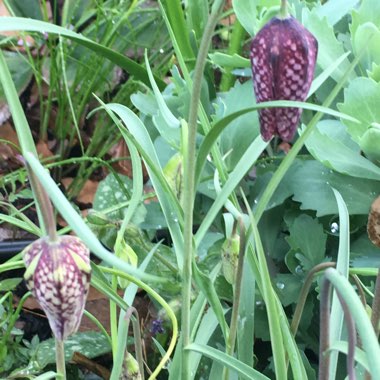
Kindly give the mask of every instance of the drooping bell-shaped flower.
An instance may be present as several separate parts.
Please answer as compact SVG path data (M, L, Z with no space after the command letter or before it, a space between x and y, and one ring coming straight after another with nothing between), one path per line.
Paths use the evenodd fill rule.
M317 54L318 47L317 39L294 18L289 16L284 18L273 18L260 30L252 41L250 55L253 75L254 87L257 103L278 100L284 100L305 101L312 82ZM292 140L298 124L302 110L297 108L282 108L268 108L259 110L259 116L261 135L265 141L269 141L274 135L278 135L285 141Z
M40 238L24 249L23 256L26 267L25 278L28 287L36 298L47 316L52 330L56 338L63 341L70 335L76 332L80 323L89 289L91 268L88 249L79 238L72 236L59 236L56 240L52 241L47 237Z

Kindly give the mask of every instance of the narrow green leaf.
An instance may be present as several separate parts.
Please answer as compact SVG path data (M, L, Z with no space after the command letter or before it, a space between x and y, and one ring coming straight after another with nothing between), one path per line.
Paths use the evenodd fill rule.
M233 357L226 354L216 349L209 346L193 343L188 346L184 349L193 351L198 352L208 357L237 372L243 378L249 380L269 380L269 378Z
M224 185L221 191L217 196L215 200L201 224L195 236L196 247L198 246L220 210L224 205L233 191L237 187L241 180L256 161L266 147L268 143L265 143L259 135L252 143L244 154Z
M82 35L62 27L45 22L31 19L16 17L2 17L0 25L0 31L33 31L41 33L45 32L60 35L75 41L84 46L92 50L108 59L128 72L129 74L134 76L149 86L150 84L148 74L145 68L127 57L107 47L97 43ZM156 77L155 79L158 86L161 90L166 86L165 82Z
M340 193L336 189L332 189L334 193L338 205L339 215L339 247L337 259L336 269L344 278L348 279L350 254L350 241L349 218L347 207ZM330 320L330 335L329 339L331 344L341 340L343 325L344 313L336 293L334 293L331 309ZM330 378L335 378L338 359L338 352L335 351L330 354L330 361L329 374Z

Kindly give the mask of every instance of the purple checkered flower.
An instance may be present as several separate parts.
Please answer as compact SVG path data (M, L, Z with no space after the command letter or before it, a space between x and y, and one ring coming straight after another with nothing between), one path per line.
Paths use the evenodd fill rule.
M257 103L278 100L284 100L305 101L312 82L318 48L317 39L295 19L291 16L284 18L273 18L258 32L252 42L250 56L253 75L254 87ZM290 141L294 136L301 114L302 110L298 108L277 108L259 109L259 118L262 138L268 142L274 135L278 135L285 141Z
M89 289L91 267L90 269L89 249L76 237L67 235L58 237L56 241L52 241L47 237L40 238L24 249L23 256L26 267L25 278L27 286L36 298L47 316L53 333L58 340L64 340L70 335L76 332L80 323Z

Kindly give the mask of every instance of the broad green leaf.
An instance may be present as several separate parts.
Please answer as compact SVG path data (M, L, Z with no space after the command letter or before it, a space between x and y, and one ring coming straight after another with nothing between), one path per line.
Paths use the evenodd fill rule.
M371 70L373 64L380 64L380 29L372 23L368 22L361 25L357 28L355 35L352 36L352 42L354 50L357 56L363 51L361 59L361 64L364 70Z
M212 63L223 68L225 67L236 68L246 68L251 67L250 60L241 56L237 54L229 55L224 53L218 52L213 53L209 54L209 58L210 58Z
M236 15L239 21L246 31L252 36L257 32L258 27L256 18L257 14L256 6L258 2L249 0L233 0L232 4Z
M374 80L367 78L361 77L355 79L349 83L349 85L344 92L344 102L338 105L339 110L349 115L355 116L361 123L360 124L354 123L348 120L341 120L348 127L347 131L351 136L353 140L359 143L362 136L373 122L379 122L380 118L380 83L376 83Z
M316 265L322 262L325 257L326 244L327 236L324 232L323 227L318 221L318 219L314 219L308 215L302 214L296 218L289 227L289 232L290 234L286 239L292 250L287 254L294 255L299 260L304 270L308 271Z
M0 292L6 292L12 290L14 290L23 280L23 278L13 277L15 278L7 278L0 281Z
M304 26L314 35L318 42L318 49L317 64L323 71L327 68L342 56L345 52L342 44L337 41L332 26L328 23L327 19L320 16L315 8L311 11L304 7L302 17ZM345 73L349 68L349 62L346 58L341 64L330 76L337 82L340 81Z
M324 2L324 4L316 7L316 12L321 19L325 17L330 25L334 25L353 9L354 9L357 4L359 4L360 0L336 0Z
M380 185L380 181L376 181L352 177L334 172L325 168L323 165L315 161L299 161L297 160L286 175L283 181L285 186L293 193L293 200L301 203L301 209L315 210L318 216L337 214L338 210L335 198L331 189L332 187L338 190L341 194L348 208L350 215L357 214L362 214L367 215L373 200L376 196ZM280 194L275 193L275 197L282 196Z
M257 113L250 113L239 117L238 119L232 121L226 129L222 133L220 139L220 145L223 155L231 151L226 159L227 167L231 169L235 167L238 161L244 153L250 144L259 134L259 126ZM218 99L218 104L217 119L228 116L236 112L253 106L255 102L252 81L241 84L237 81L234 87L228 92L220 95L220 99Z
M111 207L112 207L130 200L130 194L132 187L132 180L128 177L123 175L119 175L118 181L113 174L109 174L105 179L100 182L96 192L93 204L93 208L98 211L104 211ZM137 212L132 220L134 224L138 224L144 220L146 212L145 207L142 203ZM123 219L126 210L119 210L106 215L111 220L119 220Z
M27 18L31 18L35 19L42 20L43 16L42 15L41 8L39 0L30 0L25 2L24 0L7 0L7 4L11 9L15 16L18 16Z
M65 357L66 361L70 361L75 351L79 352L88 358L91 359L110 352L111 348L107 338L102 333L91 331L87 332L77 333L73 335L65 340ZM37 349L37 360L40 364L42 368L49 364L56 364L55 347L55 339L52 338L40 343Z
M8 51L4 51L4 55L12 77L16 90L19 95L25 90L29 83L33 75L31 66L25 57L18 53ZM1 84L0 87L0 102L6 102L4 93Z
M376 0L364 0L366 1L361 1L361 5L358 10L353 9L352 14L351 35L355 35L357 28L361 25L367 22L372 22L378 27L380 27L380 2Z
M369 239L366 232L353 242L351 246L351 263L352 267L357 268L367 267L370 268L380 268L380 248L374 245Z
M358 150L353 150L345 144L339 139L334 138L329 135L326 130L322 131L319 129L317 124L317 126L306 141L305 145L314 158L319 161L328 168L336 171L340 173L349 175L353 177L380 180L380 168L362 156Z
M198 352L228 367L233 370L237 371L242 378L249 380L269 380L269 378L257 371L243 363L233 357L228 355L212 347L193 343L188 346L184 349L193 351Z

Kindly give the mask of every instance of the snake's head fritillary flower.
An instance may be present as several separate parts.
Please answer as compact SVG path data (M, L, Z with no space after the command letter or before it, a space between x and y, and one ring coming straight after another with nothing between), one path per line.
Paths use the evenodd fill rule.
M23 256L26 267L25 278L27 286L36 298L47 316L54 335L58 340L64 340L70 335L76 332L80 323L89 289L91 268L88 249L79 238L66 235L58 237L56 241L52 241L47 237L40 238L24 249Z
M317 39L294 18L290 16L283 18L273 18L260 30L252 41L250 55L253 75L254 87L257 103L279 100L305 101L312 82L318 48ZM285 141L290 141L294 136L301 114L302 110L298 108L278 108L259 109L259 118L262 138L268 142L274 135L278 135Z

